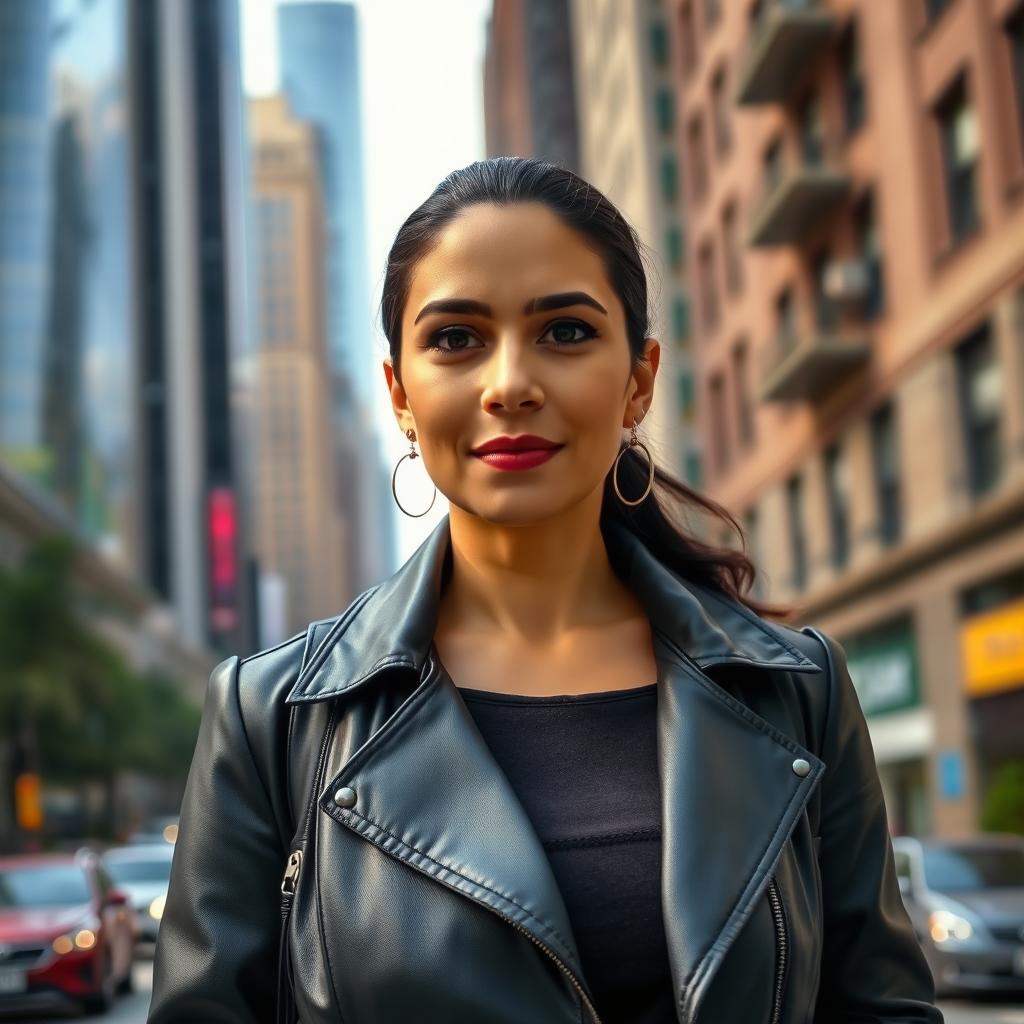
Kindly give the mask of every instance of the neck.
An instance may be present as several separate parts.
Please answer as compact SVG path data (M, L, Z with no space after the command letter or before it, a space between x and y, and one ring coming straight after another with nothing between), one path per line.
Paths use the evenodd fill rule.
M604 629L637 613L636 599L615 573L609 561L599 522L601 491L594 497L550 519L519 526L488 522L452 506L449 515L452 544L452 572L440 602L438 630L482 638L500 636L501 640L555 652L583 631Z

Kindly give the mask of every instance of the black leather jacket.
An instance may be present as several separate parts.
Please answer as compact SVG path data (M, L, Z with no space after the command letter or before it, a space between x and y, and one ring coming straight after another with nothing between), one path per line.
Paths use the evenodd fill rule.
M281 1013L309 1024L524 1024L598 1023L563 902L540 842L432 647L437 602L450 567L448 517L389 580L364 592L338 617L250 658L227 658L213 671L186 791L154 967L151 1024L274 1021L280 948L294 979L295 1003ZM884 805L867 728L839 645L824 633L769 623L738 603L675 577L629 531L614 525L604 533L611 563L650 613L658 665L658 748L663 810L663 911L679 1022L789 1024L885 1021L941 1022L931 977L899 893ZM292 848L300 850L284 885L287 945L280 947L282 885Z

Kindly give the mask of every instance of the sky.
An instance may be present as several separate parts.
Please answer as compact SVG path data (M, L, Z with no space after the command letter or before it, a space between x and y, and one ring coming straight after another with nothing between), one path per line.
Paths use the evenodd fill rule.
M360 84L364 107L364 179L366 183L368 253L373 309L378 310L386 254L401 223L448 172L485 156L482 83L486 20L491 0L355 0L361 47ZM278 89L275 19L276 0L241 0L243 41L243 77L247 94L263 96ZM382 369L379 390L375 395L375 410L385 463L391 468L410 448L394 417ZM405 560L448 510L448 502L439 491L432 510L421 518L409 518L396 509L399 564ZM420 460L405 460L398 471L397 491L404 506L415 512L427 507L434 492ZM387 345L375 316L371 357L379 367L387 352Z

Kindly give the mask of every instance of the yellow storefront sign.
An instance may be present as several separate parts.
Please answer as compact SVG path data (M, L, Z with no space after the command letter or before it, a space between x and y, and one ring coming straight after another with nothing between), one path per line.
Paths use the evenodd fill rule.
M981 695L1024 686L1024 598L966 619L961 631L964 685L969 694Z

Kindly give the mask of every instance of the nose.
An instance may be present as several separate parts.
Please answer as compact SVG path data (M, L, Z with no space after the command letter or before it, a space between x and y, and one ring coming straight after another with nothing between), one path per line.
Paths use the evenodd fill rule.
M525 351L525 344L513 339L504 340L495 347L493 356L487 360L482 371L484 376L481 398L482 407L489 412L514 410L542 406L544 399L543 390L532 369L529 353Z

